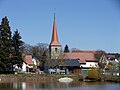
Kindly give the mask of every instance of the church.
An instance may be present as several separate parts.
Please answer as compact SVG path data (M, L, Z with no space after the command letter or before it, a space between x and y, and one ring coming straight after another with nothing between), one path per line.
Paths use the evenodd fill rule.
M66 63L66 67L67 66L70 66L68 65L67 64L70 64L72 68L68 68L71 69L69 70L75 73L77 72L78 73L83 73L81 72L85 73L92 67L96 67L98 66L98 62L95 58L94 55L96 51L92 50L75 50L70 52L64 53L62 53L62 51L61 46L62 46L59 41L58 36L57 30L56 19L55 14L54 16L54 20L53 25L52 36L51 41L49 45L50 58L53 59L61 59L68 60L66 61L70 63ZM75 67L75 68L72 67L76 65L74 64L78 65L80 65L76 67L78 68ZM77 61L80 63L78 64L74 63Z
M56 19L54 14L54 18L53 29L51 42L49 46L50 56L51 59L58 59L59 55L60 57L61 51L61 45L58 39L58 33L57 32Z

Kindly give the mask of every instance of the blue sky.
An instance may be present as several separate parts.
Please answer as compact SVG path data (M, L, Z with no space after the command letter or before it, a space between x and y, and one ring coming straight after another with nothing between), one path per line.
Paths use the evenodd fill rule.
M59 40L62 45L63 49L66 44L68 45L70 49L75 48L83 50L104 50L107 52L115 52L120 53L120 5L120 1L118 0L0 0L0 19L1 21L4 16L7 16L10 22L10 24L12 32L13 32L17 29L18 29L21 35L24 42L29 44L34 45L37 43L50 43L51 39L53 23L54 15L54 11L56 14L57 29L59 36Z

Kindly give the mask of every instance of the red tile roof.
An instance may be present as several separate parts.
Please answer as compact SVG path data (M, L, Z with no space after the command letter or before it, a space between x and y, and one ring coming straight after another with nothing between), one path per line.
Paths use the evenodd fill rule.
M109 59L115 59L115 54L108 54L105 56Z
M78 51L73 51L69 53L64 53L63 58L66 59L80 59L80 63L85 63L87 61L96 61L95 56L94 58L95 51L91 51L81 50L76 50Z
M74 50L71 52L76 52L87 53L96 53L96 51L94 50Z
M24 61L25 63L31 65L29 64L33 64L32 60L32 56L30 55L25 55L24 57Z

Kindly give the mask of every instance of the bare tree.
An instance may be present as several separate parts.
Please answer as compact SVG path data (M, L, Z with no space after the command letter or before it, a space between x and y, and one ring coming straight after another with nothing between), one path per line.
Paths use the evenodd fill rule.
M29 44L24 44L24 45L20 47L22 48L20 48L22 53L32 55L32 50L31 52L32 46Z
M46 61L50 60L49 55L49 45L45 43L36 43L38 44L31 46L33 45L25 44L21 47L22 53L26 54L29 55L27 54L34 56L39 56L40 58L39 57L40 66L38 67L42 67L40 68L44 69L44 65Z
M48 56L49 52L48 44L44 43L37 43L37 44L33 46L29 44L24 44L21 48L22 52L26 54L29 54L33 56Z
M34 55L38 56L36 55L46 57L47 56L48 58L49 54L49 45L45 43L39 43L34 46L36 54ZM34 53L34 50L33 51Z
M101 57L106 54L106 52L102 50L97 50L94 55L96 59L96 60L100 60Z

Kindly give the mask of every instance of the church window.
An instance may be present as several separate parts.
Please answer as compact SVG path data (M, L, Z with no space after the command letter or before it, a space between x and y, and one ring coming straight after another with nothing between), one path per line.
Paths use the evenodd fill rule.
M55 48L56 53L57 52L57 48Z

